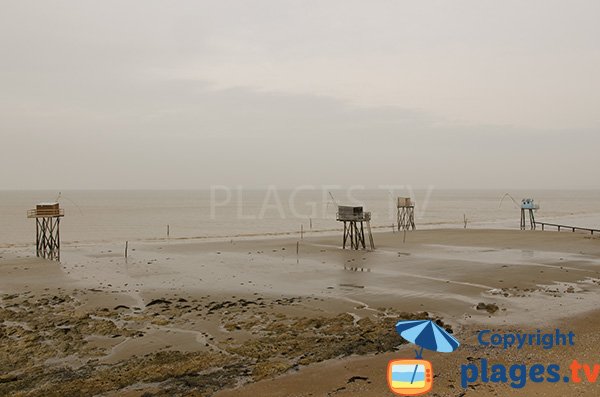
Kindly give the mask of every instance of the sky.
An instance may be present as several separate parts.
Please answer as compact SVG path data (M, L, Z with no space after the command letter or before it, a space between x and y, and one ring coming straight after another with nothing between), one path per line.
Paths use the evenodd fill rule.
M500 0L407 1L403 0L237 1L14 1L0 0L0 189L202 189L215 185L257 187L273 185L286 188L301 185L404 185L449 188L541 188L556 189L599 188L600 108L600 4L597 0Z

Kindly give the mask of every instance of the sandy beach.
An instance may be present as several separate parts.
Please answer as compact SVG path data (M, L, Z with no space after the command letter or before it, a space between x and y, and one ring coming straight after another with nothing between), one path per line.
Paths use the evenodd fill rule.
M339 235L309 235L303 237L221 240L168 239L131 243L127 259L120 243L64 244L61 264L35 258L32 247L13 247L0 249L0 395L31 396L171 396L391 396L385 380L385 367L391 358L410 358L414 352L393 329L397 320L433 318L463 343L452 355L430 352L424 356L435 364L436 375L433 396L565 395L596 396L599 386L587 383L537 383L520 390L501 384L477 382L463 389L460 384L460 365L484 359L507 363L568 363L574 359L595 363L599 341L597 311L600 300L600 236L562 232L454 229L375 234L376 251L341 250ZM548 350L532 347L517 350L483 347L477 343L477 331L485 328L504 332L567 329L577 334L576 345Z

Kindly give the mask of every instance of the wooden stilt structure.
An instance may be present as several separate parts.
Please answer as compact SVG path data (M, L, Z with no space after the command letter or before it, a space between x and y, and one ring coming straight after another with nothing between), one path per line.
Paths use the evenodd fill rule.
M523 199L521 202L521 213L520 230L526 230L527 226L526 227L527 221L527 213L529 214L529 218L530 230L536 230L536 224L534 212L535 210L539 209L539 205L535 204L533 199Z
M337 220L343 222L344 227L343 236L343 248L345 249L349 243L350 248L356 250L361 249L366 249L364 223L366 223L370 247L373 251L375 247L370 224L371 216L371 212L363 212L363 207L338 206Z
M397 204L397 217L398 231L403 230L415 230L414 210L415 206L411 199L403 197L398 197Z
M365 242L363 223L362 221L343 221L344 227L343 248L345 249L349 241L351 249L357 250L360 248L366 249Z
M26 217L36 219L36 256L51 260L60 261L60 218L64 216L64 210L60 209L58 203L43 203L36 205L35 209L29 210Z
M532 209L523 209L522 207L521 212L521 221L520 226L521 230L526 230L526 217L527 219L526 212L530 213L529 214L529 218L530 230L534 230L536 229L536 225L534 213Z

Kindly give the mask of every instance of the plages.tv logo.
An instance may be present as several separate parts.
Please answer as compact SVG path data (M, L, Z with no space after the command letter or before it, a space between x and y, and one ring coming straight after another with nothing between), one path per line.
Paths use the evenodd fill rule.
M390 390L397 395L408 396L413 396L427 393L433 388L433 368L430 362L422 359L423 349L447 353L452 352L458 348L460 344L458 340L453 337L449 333L434 322L430 320L416 320L412 321L401 321L396 324L396 330L402 338L420 347L420 350L415 350L416 355L415 359L400 359L392 360L388 363L387 374L387 380Z

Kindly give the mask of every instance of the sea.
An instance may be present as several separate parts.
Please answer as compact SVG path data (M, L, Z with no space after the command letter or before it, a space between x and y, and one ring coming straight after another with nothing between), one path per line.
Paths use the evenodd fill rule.
M532 197L541 208L534 213L537 221L600 229L600 190L520 190L494 189L484 190L395 187L368 188L357 186L346 188L327 186L302 186L294 189L271 187L249 189L241 187L216 186L203 190L138 190L0 191L0 247L28 245L35 241L35 219L27 219L27 210L42 202L59 202L65 213L60 229L62 243L89 243L98 242L196 238L221 239L299 234L334 233L342 227L336 220L337 205L361 206L372 214L371 226L376 230L394 230L397 216L396 197L411 197L415 204L415 220L417 229L449 228L489 228L518 229L520 221L520 200Z

